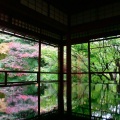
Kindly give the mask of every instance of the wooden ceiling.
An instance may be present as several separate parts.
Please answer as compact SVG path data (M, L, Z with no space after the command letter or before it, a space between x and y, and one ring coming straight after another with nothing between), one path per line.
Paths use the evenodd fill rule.
M20 0L6 0L2 1L2 0L0 2L1 7L0 8L0 26L1 28L13 30L13 32L17 32L25 36L27 35L35 37L35 39L43 39L49 43L54 44L66 44L65 41L67 38L68 34L69 34L74 37L71 37L71 44L79 43L81 42L85 42L93 38L103 37L105 36L116 35L120 33L120 13L119 15L118 13L120 9L117 9L109 14L114 15L110 17L106 17L107 13L107 12L103 10L104 11L101 11L106 13L103 19L99 19L100 16L96 16L95 15L96 19L87 23L82 23L74 25L65 25L54 19L50 18L50 5L52 5L56 8L60 9L68 15L72 15L77 13L91 10L91 9L106 5L113 4L119 1L119 0L68 0L45 0L48 4L48 15L46 16L39 13L34 10L27 7L21 4L20 5ZM59 36L59 38L53 38L54 34ZM118 3L117 7L115 5L115 9L116 8L120 8ZM7 15L7 21L4 19ZM24 27L20 24L22 23L23 24L24 22ZM72 17L68 20L70 21ZM40 28L40 34L39 32L38 28L39 30ZM79 17L83 17L85 16L81 16ZM32 28L30 27L28 26L32 26ZM52 38L51 34L53 34ZM18 21L17 22L17 23L14 22Z
M51 4L55 6L65 12L69 14L73 14L77 12L81 12L89 9L96 8L100 6L106 5L117 2L118 1L120 0L43 0L46 1Z

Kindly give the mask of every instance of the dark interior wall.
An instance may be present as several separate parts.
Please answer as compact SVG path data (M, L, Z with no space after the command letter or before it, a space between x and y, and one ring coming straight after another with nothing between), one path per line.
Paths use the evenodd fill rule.
M76 6L77 2L72 6L73 1L67 3L66 1L64 5L61 5L61 9L56 5L57 3L53 4L54 1L50 2L49 0L42 1L47 4L47 12L49 12L45 15L40 13L35 9L38 9L36 4L34 4L36 5L31 7L29 2L28 6L24 5L23 0L17 0L19 1L14 0L8 1L10 0L3 0L5 1L0 1L0 6L1 4L0 11L0 25L1 27L21 32L21 34L29 34L30 37L34 37L33 36L37 39L42 38L50 43L54 44L60 44L63 42L65 45L66 41L62 41L63 37L66 39L69 29L71 31L70 35L72 40L70 41L72 45L73 44L81 42L86 42L90 39L99 37L103 36L104 37L111 35L115 35L119 34L120 29L119 31L120 25L119 23L120 19L120 2L116 1L115 1L111 3L103 2L102 0L102 4L99 4L94 1L94 6L93 3L88 4L90 5L89 7L85 4L90 2L87 1L85 2L80 1L82 5L83 3L84 9L79 8L78 5L75 9L75 4ZM63 24L64 20L62 21L63 23L59 22L65 17L66 21L70 21L69 28L68 26L68 22L67 24ZM70 11L62 10L64 6L64 9L70 8L72 9L67 9Z

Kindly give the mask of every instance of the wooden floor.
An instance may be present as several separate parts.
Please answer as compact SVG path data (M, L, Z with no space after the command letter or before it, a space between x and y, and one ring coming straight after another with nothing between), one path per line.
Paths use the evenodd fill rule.
M37 117L30 119L29 120L89 120L91 119L87 118L87 116L82 117L75 114L71 115L66 114L66 113L63 115L58 114L58 112L56 111L51 111L51 112L40 115L40 117L35 116ZM27 120L29 119L25 119Z
M48 116L37 118L29 119L32 120L91 120L87 118L77 117L74 116L70 117L63 116L62 118L62 116L60 117L53 115L55 116Z

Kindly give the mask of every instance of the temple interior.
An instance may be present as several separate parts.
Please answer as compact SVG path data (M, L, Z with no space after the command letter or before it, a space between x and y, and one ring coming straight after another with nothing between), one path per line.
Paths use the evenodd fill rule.
M0 0L0 120L77 120L120 120L120 26L120 0L51 0Z

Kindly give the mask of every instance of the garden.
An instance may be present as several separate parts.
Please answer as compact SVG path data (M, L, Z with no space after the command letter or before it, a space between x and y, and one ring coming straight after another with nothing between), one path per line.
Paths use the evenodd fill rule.
M38 115L38 84L37 80L39 68L38 69L39 46L38 42L32 42L21 38L10 36L11 35L0 34L0 87L0 120L12 120L16 120L20 119L21 120L27 118L31 118ZM41 47L41 66L40 64L41 73L40 80L41 78L40 91L40 112L41 114L47 112L48 112L54 109L57 109L57 96L58 76L57 53L57 48L48 45L42 44ZM52 72L57 72L53 74Z
M31 118L38 115L39 98L40 96L40 114L42 114L54 110L58 110L58 66L58 48L56 47L44 44L41 44L41 55L39 52L39 43L34 41L30 41L25 39L4 34L1 33L0 36L0 120L17 120L23 120L26 118ZM72 91L72 112L80 114L88 115L93 114L91 115L103 119L113 118L120 119L120 38L115 37L115 38L110 37L109 39L104 38L94 39L87 43L77 44L71 46L71 73L72 85L71 83ZM64 76L64 97L65 111L66 109L66 62L64 62L64 70L63 68ZM40 76L40 90L38 90L38 80ZM66 61L66 48L64 51L64 61ZM39 63L39 55L41 57L40 66ZM38 74L40 70L40 75Z
M101 120L104 120L113 118L117 120L120 119L120 38L116 37L102 38L90 40L89 44L87 43L72 45L72 96L72 112L78 113L86 115L90 115L90 113L93 117L97 117Z

